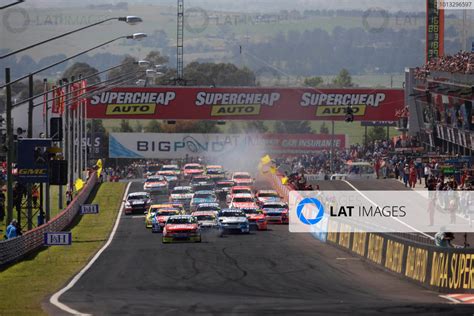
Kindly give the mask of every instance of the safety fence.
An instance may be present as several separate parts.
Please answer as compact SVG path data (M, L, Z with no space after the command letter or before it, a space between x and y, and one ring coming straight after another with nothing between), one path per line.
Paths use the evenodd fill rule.
M474 293L474 249L462 248L446 248L436 247L430 239L406 238L405 234L398 234L366 233L355 227L349 227L345 224L329 221L326 233L319 232L313 235L320 240L356 255L390 272L430 289L442 292L451 292ZM288 200L288 194L292 189L282 184L280 175L269 175L269 180L275 189ZM345 225L342 233L337 225ZM324 234L324 239L320 236Z
M7 265L20 259L27 254L43 246L44 242L44 234L47 232L59 232L65 229L71 224L78 213L82 204L84 204L93 190L98 181L97 174L93 173L82 190L78 193L70 204L61 212L47 223L25 233L21 236L12 239L0 241L0 267Z

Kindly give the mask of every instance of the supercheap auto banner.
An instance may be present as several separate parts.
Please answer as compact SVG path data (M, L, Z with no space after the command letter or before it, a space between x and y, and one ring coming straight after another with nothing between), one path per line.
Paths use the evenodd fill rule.
M303 153L310 153L330 149L332 141L335 148L345 148L348 143L345 135L334 135L334 139L329 135L297 134L264 134L260 135L244 134L195 134L179 133L175 134L163 133L111 133L109 137L109 158L142 158L165 159L182 159L187 157L202 156L206 155L223 157L228 156L239 156L243 153L253 153L260 152L273 155L272 157L295 155Z
M355 121L396 121L395 111L404 108L404 91L399 89L338 89L286 88L237 87L225 88L175 87L118 87L91 97L88 101L87 118L102 119L154 119L177 120L331 120L340 121L344 120L348 106L352 106Z

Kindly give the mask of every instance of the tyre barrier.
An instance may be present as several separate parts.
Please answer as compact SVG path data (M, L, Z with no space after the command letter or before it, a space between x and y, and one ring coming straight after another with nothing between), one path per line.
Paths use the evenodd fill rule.
M352 226L349 230L346 223L343 231L349 231L337 233L338 227L332 226L326 234L325 242L358 256L366 261L379 267L390 273L408 280L429 289L444 293L474 293L474 248L443 248L428 244L405 239L392 234L372 233L363 232ZM281 184L281 175L270 175L269 181L280 194L288 201L289 193L292 189ZM328 225L340 225L336 222L329 222Z
M49 232L60 232L67 228L72 222L79 212L81 205L85 203L98 181L96 172L94 173L87 182L87 183L66 208L47 223L24 233L23 235L12 239L0 241L0 268L8 265L22 258L26 255L42 247L44 243L44 233Z

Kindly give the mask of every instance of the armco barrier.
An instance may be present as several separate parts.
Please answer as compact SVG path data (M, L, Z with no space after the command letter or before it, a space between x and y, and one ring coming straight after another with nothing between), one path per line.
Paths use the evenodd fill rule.
M405 238L390 234L360 232L353 228L351 233L327 233L326 242L363 258L367 261L397 275L430 289L442 292L457 293L474 293L474 249L465 248L442 248L420 242L412 241ZM290 188L282 188L280 176L270 175L269 180L277 191L288 199ZM329 222L332 231L337 231L337 222Z
M47 223L25 233L21 236L13 239L0 241L0 267L1 267L20 259L25 255L41 247L44 241L44 233L49 232L58 232L63 230L70 225L80 209L80 207L87 199L97 183L98 182L96 173L94 173L81 191L67 207L60 213Z

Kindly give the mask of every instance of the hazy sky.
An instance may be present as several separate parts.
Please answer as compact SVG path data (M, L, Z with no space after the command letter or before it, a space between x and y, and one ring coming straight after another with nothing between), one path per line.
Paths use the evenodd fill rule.
M355 9L359 8L364 10L368 8L375 7L381 8L392 11L423 11L425 7L425 0L185 0L185 7L200 7L217 10L246 11L272 11L285 9L290 10L295 9L299 11L307 9ZM96 5L101 4L115 3L124 1L130 4L150 4L176 6L176 0L82 0L78 2L70 0L27 0L27 4L38 7L44 6L53 7L82 6L92 4Z

